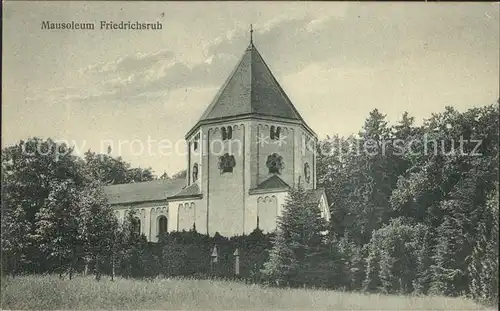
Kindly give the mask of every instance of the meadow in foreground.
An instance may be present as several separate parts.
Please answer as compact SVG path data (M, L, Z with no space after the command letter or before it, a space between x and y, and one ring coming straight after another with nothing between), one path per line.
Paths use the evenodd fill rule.
M345 293L343 292L307 289L285 289L271 288L234 282L186 279L157 279L149 281L145 280L119 279L112 281L106 278L98 282L90 277L77 277L73 279L60 279L56 276L22 276L14 278L2 278L1 305L2 309L102 309L183 310L275 310L279 309L296 310L488 310L470 300L459 298L437 297L388 296L376 294Z

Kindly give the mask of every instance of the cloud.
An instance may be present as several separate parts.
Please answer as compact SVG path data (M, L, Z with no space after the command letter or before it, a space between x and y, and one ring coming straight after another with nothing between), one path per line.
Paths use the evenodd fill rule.
M38 27L40 18L58 20L72 16L82 19L118 19L156 16L156 7L147 12L131 7L125 9L128 15L109 4L102 10L88 5L86 10L78 4L66 7L70 13L56 5L37 10L20 3L20 9L10 13L10 49L14 51L6 63L10 72L5 94L4 117L6 133L9 142L38 133L44 136L92 141L109 138L118 139L133 139L147 135L157 138L181 139L196 121L238 61L249 42L248 24L253 23L255 44L297 108L318 134L357 132L369 110L376 107L393 118L406 109L419 120L440 109L445 104L464 107L498 98L498 33L499 17L498 4L474 4L340 3L331 4L317 2L313 4L283 5L270 3L263 6L232 4L223 10L216 4L196 10L171 7L167 10L171 15L161 36L130 33L82 33L69 37L62 33L34 33L28 30ZM157 167L160 172L166 167L182 168L185 161L184 157L157 158L142 156L128 159L136 165ZM102 63L103 51L121 57ZM68 72L70 68L81 65L80 71ZM135 54L138 50L152 52L145 54ZM84 50L96 45L102 48Z
M203 62L191 64L175 59L170 51L162 51L148 55L144 55L122 58L114 62L94 64L80 70L81 81L85 81L84 86L79 88L74 86L54 88L48 91L54 96L60 96L65 100L80 102L87 102L99 100L104 101L115 100L128 101L147 96L150 93L156 93L162 91L166 93L177 89L196 88L210 88L222 83L238 60L234 55L226 54L212 55Z
M463 36L472 36L478 31L486 31L480 27L466 29L460 32L450 30L470 23L475 24L478 17L485 19L485 6L470 6L468 15L454 16L462 9L457 6L451 8L436 6L434 11L428 10L414 11L406 6L378 6L361 4L354 9L348 9L343 14L317 15L305 14L293 17L281 17L270 20L261 26L254 26L254 42L273 72L279 80L285 76L299 72L311 64L320 66L327 70L339 70L347 67L353 70L377 70L390 66L396 62L403 63L413 54L425 58L427 52L443 52L456 47L457 51L463 48ZM64 95L65 100L86 102L99 100L106 101L136 101L140 98L165 94L175 90L191 88L198 89L220 87L238 61L249 42L248 29L234 28L222 34L203 46L205 59L197 63L188 63L178 58L172 51L163 50L152 53L131 55L123 57L111 62L93 64L79 71L85 84L79 90L73 86L56 92ZM491 23L498 19L498 15L490 9ZM477 46L470 49L491 50L487 47ZM443 27L442 18L448 21Z
M329 17L325 16L321 17L316 19L314 19L307 24L306 29L308 32L312 32L316 30L316 29L320 29L324 26L323 24L329 20Z
M140 97L144 97L151 93L162 92L166 94L174 90L190 88L206 88L215 86L219 81L221 77L221 72L225 73L229 71L234 60L223 55L221 56L212 56L209 63L201 63L190 65L180 61L173 62L156 68L145 66L133 73L123 70L117 70L113 71L113 78L105 79L96 84L91 87L92 92L87 90L86 94L74 94L66 98L78 101L111 100L119 100L121 101L134 100ZM97 72L104 73L103 69Z
M140 53L138 54L120 58L115 61L107 63L102 63L94 64L80 70L80 74L126 74L142 70L145 68L150 68L158 64L158 63L171 60L174 56L174 52L167 50L163 50L154 53L144 54Z
M74 86L52 89L50 93L62 95L64 100L79 102L121 100L129 101L145 96L149 93L168 92L179 89L192 88L213 88L222 84L238 61L248 43L248 31L241 29L233 29L211 41L212 42L204 47L207 57L204 61L196 63L187 63L176 58L172 51L164 50L153 53L132 55L120 58L112 62L92 64L79 70L78 73L81 77L80 81L85 81L80 89ZM280 19L271 21L265 28L255 31L260 41L274 41L290 29L295 29L295 34L300 29L305 27L313 20L310 16L300 19ZM287 50L283 45L289 45L291 41L281 38L278 42L277 49L279 54L280 49Z

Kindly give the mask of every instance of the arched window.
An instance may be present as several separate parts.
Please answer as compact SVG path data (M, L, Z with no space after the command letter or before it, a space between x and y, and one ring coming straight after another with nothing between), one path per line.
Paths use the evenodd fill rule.
M168 221L166 217L162 215L158 217L158 234L162 234L167 232Z
M310 168L308 163L305 163L304 166L304 176L307 183L311 182L310 181Z
M281 128L280 126L275 127L274 125L270 127L270 139L273 140L279 140L280 136Z
M198 165L196 162L193 166L192 175L193 182L197 181L198 177Z
M193 148L195 151L199 148L198 147L199 142L200 134L197 134L195 137L194 141L193 142Z
M232 138L232 127L230 126L226 126L228 127L221 127L222 139L223 140L233 139Z
M136 233L140 235L141 233L141 222L139 218L138 217L134 217L134 220L132 224L135 234Z
M221 130L222 136L222 140L226 140L227 138L227 132L225 127L222 127Z
M302 135L302 143L301 154L305 154L306 144L306 140L305 135Z
M191 203L190 208L192 210L193 220L193 226L192 228L195 232L196 230L196 208L195 203Z
M305 139L305 146L307 151L312 151L313 149L314 140L312 139L310 138L312 137L306 136Z

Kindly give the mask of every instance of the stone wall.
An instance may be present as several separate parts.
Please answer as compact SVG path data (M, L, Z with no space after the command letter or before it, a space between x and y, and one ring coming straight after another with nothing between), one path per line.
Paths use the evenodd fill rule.
M240 124L231 123L209 128L207 136L208 152L207 156L208 168L207 190L208 196L208 229L210 236L217 232L226 236L230 236L243 233L243 224L245 200L246 193L245 188L245 132L246 128L245 124ZM232 172L223 172L219 167L219 158L226 153L234 157L235 165ZM226 140L222 140L222 126L232 128L232 139Z

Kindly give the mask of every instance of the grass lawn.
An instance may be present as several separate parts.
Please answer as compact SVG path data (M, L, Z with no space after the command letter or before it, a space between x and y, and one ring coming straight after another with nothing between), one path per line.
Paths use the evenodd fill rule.
M469 300L460 298L370 295L306 289L280 289L249 285L233 282L182 279L158 279L150 281L118 279L113 282L106 277L99 282L90 277L77 277L72 280L60 279L56 276L24 276L13 278L1 278L1 309L28 309L32 310L49 309L100 309L187 310L342 310L485 310L487 309Z

